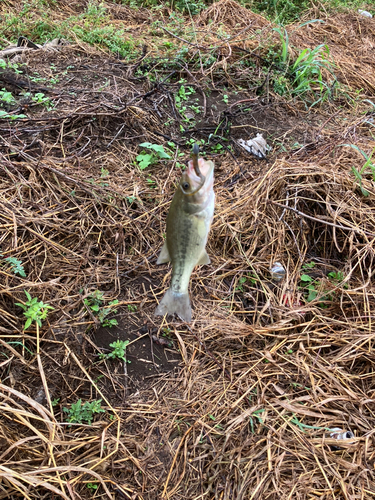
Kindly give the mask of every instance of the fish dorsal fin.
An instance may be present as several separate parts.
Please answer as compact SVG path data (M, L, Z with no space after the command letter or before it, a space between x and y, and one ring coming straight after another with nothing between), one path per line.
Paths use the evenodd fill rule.
M211 261L205 249L204 249L200 256L199 261L198 259L197 265L201 265L210 264L211 262Z
M165 241L157 260L157 264L161 264L166 263L171 261L171 260L167 246L167 244Z

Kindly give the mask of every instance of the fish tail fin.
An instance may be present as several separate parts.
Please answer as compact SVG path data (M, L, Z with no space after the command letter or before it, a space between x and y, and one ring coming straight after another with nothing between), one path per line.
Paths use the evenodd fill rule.
M175 313L183 320L190 323L192 316L192 312L188 293L177 293L173 291L169 288L162 299L155 311L155 316L163 316L167 313L172 315Z

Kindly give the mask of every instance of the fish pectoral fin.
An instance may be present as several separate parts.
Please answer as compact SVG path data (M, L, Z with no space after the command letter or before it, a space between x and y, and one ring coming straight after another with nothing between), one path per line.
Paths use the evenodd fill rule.
M199 261L198 259L197 265L201 265L210 264L211 262L211 261L205 249L204 249L200 256Z
M166 263L171 261L171 260L167 246L167 244L165 241L157 260L157 264L161 264Z

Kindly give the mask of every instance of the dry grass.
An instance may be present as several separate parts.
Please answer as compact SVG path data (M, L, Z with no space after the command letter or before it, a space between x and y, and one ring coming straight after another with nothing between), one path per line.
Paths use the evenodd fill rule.
M69 64L99 72L102 80L111 79L109 90L98 92L101 81L81 79L77 70L74 99L68 77L55 88L56 109L49 113L37 107L29 119L0 123L0 247L4 256L22 260L28 277L16 277L7 266L0 265L0 498L107 498L192 500L319 499L353 500L372 498L375 490L373 310L375 306L373 276L375 225L374 182L370 171L363 174L362 187L370 193L365 198L351 168L362 169L364 156L345 144L352 143L368 154L374 149L373 127L366 103L339 109L334 102L317 111L299 112L289 103L256 101L239 126L253 129L261 106L283 126L293 116L296 125L309 123L309 136L298 149L283 151L278 146L266 162L243 155L215 157L217 206L208 248L213 264L195 270L192 280L194 319L191 325L154 318L153 312L167 285L169 274L154 263L162 242L168 206L180 174L174 163L158 164L141 173L133 163L140 142L164 142L158 134L171 135L180 143L179 129L164 126L167 111L159 104L175 87L159 86L158 91L146 96L151 84L135 82L129 69L96 52L73 46L54 54L29 53L27 65L42 70L52 59L61 70ZM98 361L95 333L97 320L88 311L83 299L98 288L110 300L118 297L120 318L125 332L133 322L138 333L145 324L150 334L162 335L162 328L169 328L174 350L183 357L178 370L142 380L136 391L122 363ZM39 332L33 325L24 333L22 311L14 304L25 300L23 289L54 307ZM64 409L81 398L85 401L100 399L107 413L98 415L93 425L67 424ZM317 297L310 302L300 280L302 273L310 273L316 284ZM270 278L269 267L278 260L286 267L286 279L277 285ZM356 435L352 442L339 442L330 437L330 428L349 429ZM344 72L351 87L364 83ZM329 279L329 272L342 272L343 281ZM128 303L138 307L137 314L127 312ZM305 270L302 265L314 261L315 268ZM221 7L233 9L233 2L225 1ZM205 75L193 72L200 83ZM215 5L212 15L223 12Z

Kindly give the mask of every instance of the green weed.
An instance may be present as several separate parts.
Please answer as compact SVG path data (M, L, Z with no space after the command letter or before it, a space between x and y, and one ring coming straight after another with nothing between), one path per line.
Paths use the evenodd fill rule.
M23 343L25 342L17 341L10 341L6 344L13 345L20 347L25 350L31 355L33 356L35 354Z
M63 411L67 413L68 417L67 421L70 423L79 423L77 424L86 423L90 426L95 416L94 414L105 413L105 409L101 408L101 400L95 400L91 402L85 402L83 405L81 398L77 402L72 404L70 409L64 407Z
M135 43L133 39L126 40L126 35L125 31L113 25L107 24L108 25L98 26L93 28L90 26L83 27L78 25L71 28L75 35L83 41L92 45L97 45L106 47L111 51L123 58L129 60L137 56L137 52L135 47Z
M171 159L170 155L166 153L163 146L146 142L141 144L139 146L147 149L151 151L151 153L147 153L143 150L136 158L140 170L143 170L152 165L157 163L160 159Z
M348 146L359 152L366 160L363 166L360 170L356 169L353 165L352 170L355 177L358 181L360 190L365 197L369 196L369 192L363 188L362 184L364 176L369 173L372 175L372 178L375 182L375 165L372 160L373 155L375 151L375 147L372 151L369 156L361 149L357 146L353 144L342 144L339 146ZM370 169L370 172L367 170Z
M305 270L314 268L316 264L314 263L316 262L310 262L308 263L304 263L301 268Z
M281 96L286 95L290 93L290 81L282 74L275 77L273 81L273 88L274 92Z
M349 287L348 283L341 284L344 281L345 277L343 272L341 271L331 271L333 272L329 272L327 276L328 276L329 280L335 285L342 284L343 289L348 289Z
M293 87L292 94L300 96L308 92L312 92L317 84L318 85L320 92L328 91L329 87L327 83L323 81L322 74L322 69L327 69L330 73L332 69L332 63L328 62L329 52L328 45L322 44L312 49L306 48L301 51L295 62L291 65L290 69L294 79L292 83ZM324 93L322 97L315 102L314 104L324 100L326 93Z
M9 62L5 61L4 59L0 59L0 68L3 69L10 69L14 71L14 72L18 74L22 74L22 70L19 69L19 65L17 63ZM3 91L5 90L4 88Z
M88 4L86 9L85 18L92 21L92 22L97 23L102 21L106 19L107 14L107 10L103 2L97 2L90 0Z
M7 257L3 259L5 263L9 265L10 270L16 275L18 275L22 277L26 277L26 275L22 262L14 257ZM4 256L2 254L0 251L0 258Z
M19 303L14 304L22 308L24 310L23 314L27 319L24 326L24 330L27 330L34 321L36 322L39 327L41 327L43 322L47 317L49 310L53 310L54 308L48 304L44 304L42 301L38 301L37 297L32 298L30 294L25 290L24 290L27 300L25 304Z
M281 54L280 57L280 61L285 64L287 64L289 55L288 53L289 43L289 37L288 33L285 28L281 27L274 28L274 32L275 31L279 34L282 46Z
M318 298L318 305L323 308L327 307L326 302L328 301L332 301L336 293L335 291L327 290L327 286L324 286L322 282L318 279L313 278L307 274L302 274L300 278L302 288L305 292L305 298L306 302L311 302ZM328 274L328 278L332 284L336 286L344 281L345 277L342 271L333 271ZM308 269L314 267L315 263L305 264L305 266L311 266L304 269ZM348 289L348 284L343 284L343 288Z
M275 22L282 24L287 24L295 21L300 18L302 12L307 11L310 7L310 0L259 0L259 1L251 3L251 8L255 11L261 13ZM239 4L244 4L249 0L239 0Z
M107 316L112 313L113 314L117 314L117 309L112 309L111 305L112 306L118 304L118 300L116 299L108 303L108 305L104 306L105 301L104 298L104 293L96 289L94 292L84 299L84 303L91 311L95 317L97 317L103 327L110 327L119 325L116 319L108 319Z
M317 298L318 294L319 293L317 288L318 282L308 275L304 274L302 274L300 278L302 287L306 290L305 298L307 302L311 302Z
M235 289L237 291L245 292L244 291L244 286L247 282L251 282L249 283L253 284L257 283L257 281L250 273L249 275L240 277L238 281L238 283Z
M3 88L0 92L0 107L7 106L11 106L16 104L16 100L12 93L7 91ZM8 119L13 120L21 118L26 118L26 115L22 114L13 114L0 108L0 119ZM7 68L8 66L4 60L0 59L0 68Z
M8 113L2 110L0 110L0 119L7 119L14 120L18 119L27 118L27 116L23 114L14 114Z
M102 353L99 355L100 359L120 359L127 362L130 362L126 360L126 348L129 343L131 343L127 340L123 341L118 339L114 342L108 345L113 349L110 353L106 354Z
M0 92L0 99L1 103L0 104L4 103L9 105L10 104L14 104L16 103L16 99L14 97L11 92L5 91L7 90L3 88Z
M171 0L171 7L179 10L182 12L187 13L193 16L199 14L202 10L206 8L206 3L202 0Z
M321 430L325 430L327 428L321 427L311 426L303 423L299 421L299 420L294 413L292 419L290 419L290 423L291 423L297 426L300 430L300 431L305 432L305 429Z
M250 417L249 416L249 421L251 432L253 435L255 432L255 424L256 420L254 419L257 419L258 423L263 424L264 422L260 415L262 413L266 410L262 409L259 409L259 410L254 411Z
M86 487L90 490L97 490L98 488L98 484L94 483L87 483Z
M175 106L185 122L188 122L192 120L192 118L186 114L189 110L185 104L188 100L190 95L195 94L194 88L190 87L186 87L182 84L175 96ZM197 106L193 105L189 105L190 109L193 110L193 108L201 110Z
M273 85L275 91L280 95L288 94L301 97L307 94L312 94L318 89L321 97L312 104L314 105L325 100L332 89L323 79L322 74L322 70L324 69L333 75L333 65L329 60L329 49L327 45L321 44L313 49L307 48L301 51L294 62L290 62L289 49L289 35L287 31L284 27L280 26L273 30L279 34L281 43L281 52L277 53L273 47L269 48L269 56L274 60L279 61L279 67L275 72L275 76ZM315 19L302 24L300 27L309 24L322 21Z
M29 92L26 92L22 94L24 98L28 99L34 103L39 105L39 104L44 106L49 110L53 109L54 105L50 98L46 96L45 95L45 94L40 92L33 95Z

